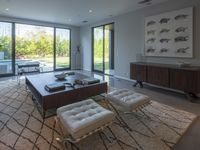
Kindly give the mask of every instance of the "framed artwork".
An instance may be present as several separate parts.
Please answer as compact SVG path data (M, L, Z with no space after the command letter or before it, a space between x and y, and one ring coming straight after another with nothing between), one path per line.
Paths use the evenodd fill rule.
M147 17L145 19L145 53L144 51L145 56L150 56L171 57L177 57L192 58L193 56L193 7L189 7L191 8L187 8L175 11L165 13L153 16Z

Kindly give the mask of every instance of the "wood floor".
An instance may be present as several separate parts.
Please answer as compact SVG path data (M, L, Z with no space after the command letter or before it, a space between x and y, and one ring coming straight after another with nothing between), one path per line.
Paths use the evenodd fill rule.
M180 93L162 89L148 85L144 85L144 88L134 87L132 86L134 82L126 80L120 79L114 77L106 76L99 74L94 74L90 72L86 71L78 71L80 72L90 76L93 76L107 81L110 87L111 86L117 88L127 88L133 90L137 92L143 93L151 97L151 99L171 106L180 109L193 113L199 116L200 116L200 100L199 100L195 103L191 103L188 99L187 100L183 93ZM174 148L176 150L200 150L200 117L198 117L181 139ZM0 82L2 80L8 79L6 78L0 78Z

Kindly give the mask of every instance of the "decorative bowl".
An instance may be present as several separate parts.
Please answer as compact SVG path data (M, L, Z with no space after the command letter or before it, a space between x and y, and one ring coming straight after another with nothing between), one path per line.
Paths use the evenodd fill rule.
M54 76L59 80L65 80L66 75L63 71L63 73L57 74Z

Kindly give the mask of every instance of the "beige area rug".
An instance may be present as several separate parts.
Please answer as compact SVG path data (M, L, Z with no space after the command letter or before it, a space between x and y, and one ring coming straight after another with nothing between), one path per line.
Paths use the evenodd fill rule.
M106 149L111 150L120 150L122 149L127 150L131 149L146 150L166 150L171 149L184 133L194 120L196 116L190 113L167 106L153 101L152 104L144 109L144 113L140 112L129 114L125 114L119 111L121 116L133 131L131 132L116 120L110 127L111 130L105 128L104 132L97 133L83 140L75 145L66 144L67 149L94 150L102 150ZM32 102L31 95L26 90L24 84L18 86L16 81L9 80L7 81L0 82L0 150L7 150L11 149L24 150L54 150L63 149L59 143L55 139L61 135L53 117L43 120Z

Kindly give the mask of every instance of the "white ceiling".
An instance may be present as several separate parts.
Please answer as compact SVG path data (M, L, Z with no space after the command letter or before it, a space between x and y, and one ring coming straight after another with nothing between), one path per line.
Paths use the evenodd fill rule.
M139 5L138 2L143 0L0 0L0 15L28 19L44 21L57 23L74 25L79 26L92 23L109 18L110 17L116 16L148 6L146 5ZM167 0L152 0L152 5L166 1ZM84 19L88 21L88 23L83 23ZM92 13L88 12L92 9Z

